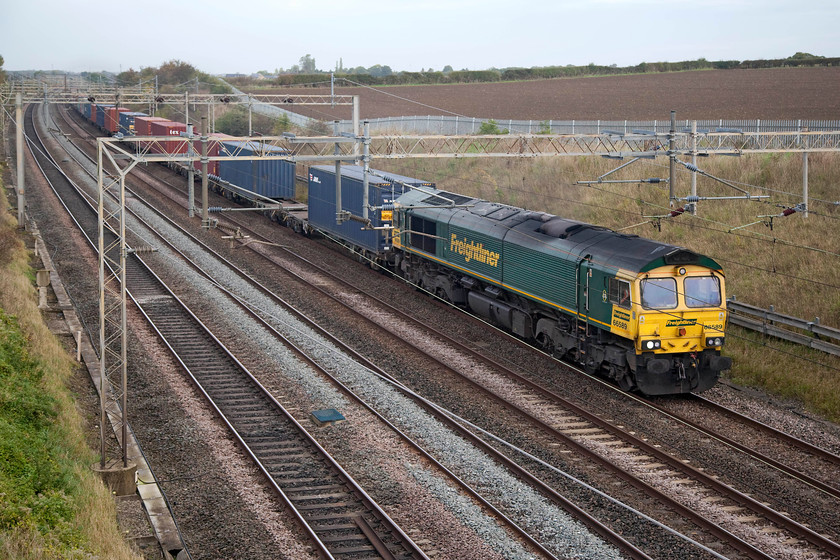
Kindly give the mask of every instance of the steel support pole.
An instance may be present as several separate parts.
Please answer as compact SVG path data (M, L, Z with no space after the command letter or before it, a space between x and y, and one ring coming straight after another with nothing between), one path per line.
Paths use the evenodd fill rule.
M24 148L23 114L22 107L22 96L19 91L16 95L16 134L17 186L18 223L19 227L25 227L25 201Z
M363 162L363 167L364 171L363 176L363 218L368 221L369 217L369 208L370 204L369 187L369 144L365 142L365 148ZM369 122L365 120L364 127L364 131L366 140L368 139L369 127ZM358 148L358 143L354 145ZM380 200L376 202L379 204Z
M336 158L335 165L335 174L336 204L336 223L339 224L343 223L341 192L341 162ZM339 134L339 120L334 120L334 134L337 138ZM336 142L334 148L334 153L337 157L340 153L340 146L338 142Z
M676 167L676 140L676 111L672 110L670 113L671 122L669 134L669 147L668 151L669 155L669 206L673 208L675 199Z
M6 111L4 105L2 96L0 96L0 146L2 146L4 153L6 148Z
M189 92L185 90L185 124L189 125L190 124L189 117Z
M114 116L115 124L114 122L114 127L118 133L120 131L119 122L119 117L120 113L118 109L119 109L120 105L120 96L118 89L115 97ZM106 124L106 129L108 126L108 122L107 117L105 120ZM108 115L107 110L106 112L106 118Z
M691 126L691 149L692 163L696 170L697 162L697 121L693 119ZM697 172L692 170L691 177L691 184L690 195L693 197L697 195ZM692 215L696 215L698 202L694 202L692 208Z
M120 293L121 337L121 446L122 461L124 468L128 466L127 447L128 438L127 429L128 424L127 415L127 352L128 342L127 315L126 311L127 307L126 264L127 259L125 233L126 226L125 221L125 172L119 169L116 171L120 174L119 185L120 191L119 196L120 204L119 215L120 225L119 229L120 239L119 245L120 259L120 271L119 275Z
M248 135L250 138L253 134L252 133L252 100L250 95L249 93L248 100Z
M201 166L202 184L201 188L202 192L202 225L209 228L209 215L208 192L208 171L207 148L208 135L207 132L207 116L201 118Z
M187 181L188 193L188 217L194 217L195 199L194 187L195 175L195 169L194 162L190 161L188 163ZM195 153L192 140L193 134L193 129L192 125L187 124L187 129L190 140L188 147L188 155L192 157ZM202 123L205 121L202 117Z
M352 122L353 130L353 134L357 137L359 136L361 131L359 126L360 122L360 100L358 94L353 97ZM359 156L359 145L357 142L354 146L354 155ZM365 134L367 137L367 132Z
M106 355L104 351L106 347L105 336L106 336L105 279L104 226L105 219L104 194L104 176L102 152L103 146L98 143L97 157L98 211L99 294L99 334L100 360L99 364L100 378L100 468L104 470L106 459L106 429L107 417L106 404L108 384L106 373Z
M803 200L804 210L803 215L806 219L808 216L809 189L808 182L808 153L806 150L803 154L803 165L802 169L803 189Z

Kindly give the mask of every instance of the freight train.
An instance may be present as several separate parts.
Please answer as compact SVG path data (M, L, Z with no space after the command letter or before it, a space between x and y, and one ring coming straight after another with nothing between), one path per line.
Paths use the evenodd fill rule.
M683 248L540 212L505 205L437 189L433 183L370 169L367 200L363 194L364 170L357 166L342 166L341 209L354 217L337 224L336 175L334 166L311 166L308 181L308 212L302 216L280 212L272 217L300 231L320 231L338 239L371 262L388 269L438 297L466 309L555 356L580 364L586 371L614 381L621 389L651 396L705 391L716 384L721 371L731 368L732 359L721 355L727 318L723 268L711 258ZM275 191L257 178L256 162L247 162L249 166L237 179L244 187L274 199L290 192ZM363 220L365 206L370 217Z
M295 164L284 159L287 155L284 150L277 148L270 151L278 158L267 160L228 160L208 162L208 173L214 180L214 190L225 194L230 198L240 197L242 190L229 190L228 186L236 186L247 191L258 193L262 197L276 200L283 199L292 200L295 196ZM187 124L111 105L83 102L75 106L76 110L101 130L112 135L133 136L183 136L189 131ZM208 156L215 157L220 155L235 154L245 157L257 151L264 153L265 149L256 142L227 141L228 135L213 132L210 137L222 141L209 143L210 149ZM142 147L153 153L186 153L187 145L179 141L162 141ZM194 153L201 154L200 140L196 137L192 142ZM196 161L192 164L196 170L200 169L200 162ZM182 168L181 164L173 164L174 167Z

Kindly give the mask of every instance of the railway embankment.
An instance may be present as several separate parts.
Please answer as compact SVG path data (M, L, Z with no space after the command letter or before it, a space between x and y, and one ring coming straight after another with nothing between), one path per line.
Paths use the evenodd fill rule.
M35 250L36 236L20 229L4 195L0 200L0 498L0 557L31 559L88 556L123 560L160 557L141 551L157 541L148 539L150 531L139 503L134 500L114 496L90 467L98 458L86 437L85 425L73 387L80 383L90 383L87 372L75 358L76 337L65 319L72 311L60 304L54 291L46 285L39 289L54 272L38 273L49 269Z

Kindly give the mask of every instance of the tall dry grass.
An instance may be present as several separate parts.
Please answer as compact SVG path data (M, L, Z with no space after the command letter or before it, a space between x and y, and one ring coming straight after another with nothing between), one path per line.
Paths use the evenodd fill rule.
M578 180L593 181L624 162L595 157L524 159L426 159L374 162L373 167L434 181L440 188L601 225L688 248L715 258L725 268L728 295L736 295L739 301L766 308L773 305L777 311L840 328L840 184L840 155L828 153L809 154L809 216L798 213L782 218L777 214L802 201L802 154L778 154L699 158L700 169L757 195L771 195L768 200L700 201L697 216L685 214L675 218L651 218L669 213L667 184L625 183L575 184ZM745 331L730 326L728 351L737 362L730 375L736 380L765 387L785 397L796 397L835 420L840 419L840 360L771 339L757 340ZM636 180L654 177L668 178L668 159L642 160L606 177L610 180ZM710 178L698 176L697 187L699 196L736 196L742 193ZM675 195L686 196L690 188L690 173L678 165Z
M41 388L45 397L55 402L55 420L50 429L57 431L61 440L61 449L57 458L74 478L72 499L74 514L70 530L72 534L81 536L79 542L60 540L53 534L41 532L31 525L12 527L0 527L0 558L28 559L93 557L126 560L139 559L122 537L116 523L114 501L108 490L89 468L99 458L85 443L82 421L66 382L73 374L75 362L47 327L37 307L37 299L28 262L29 255L16 231L17 221L10 215L4 189L0 181L0 190L5 195L0 197L0 306L6 314L15 316L28 342L28 354L42 368Z

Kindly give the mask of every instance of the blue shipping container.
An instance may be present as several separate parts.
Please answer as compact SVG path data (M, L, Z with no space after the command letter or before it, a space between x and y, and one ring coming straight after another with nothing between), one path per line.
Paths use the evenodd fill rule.
M83 103L82 106L82 112L85 117L85 118L90 119L91 113L91 103L87 102L89 103Z
M106 110L113 107L113 105L96 105L96 124L101 128L105 128L105 118Z
M135 118L138 116L148 116L144 113L140 112L123 112L119 114L119 131L124 135L135 135Z
M280 159L289 153L281 148L244 141L236 141L224 143L219 155L224 156L228 155L251 156L261 152L270 156L276 155L279 159L248 160L233 160L219 161L218 174L223 180L266 197L274 199L295 199L295 163Z
M336 225L336 209L335 166L311 166L309 173L308 216L310 224L373 252L382 252L390 243L390 237L382 230L363 230L361 222L351 221ZM363 216L363 168L359 166L341 166L341 196L342 210L347 211L359 217ZM384 203L390 203L408 188L397 182L393 182L374 175L369 175L368 205L380 206ZM385 225L378 210L369 210L369 216L373 227L379 227ZM428 184L424 181L393 175L409 185ZM372 170L379 175L384 172Z

